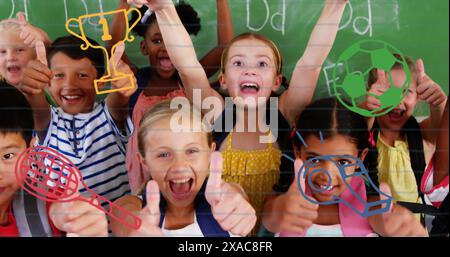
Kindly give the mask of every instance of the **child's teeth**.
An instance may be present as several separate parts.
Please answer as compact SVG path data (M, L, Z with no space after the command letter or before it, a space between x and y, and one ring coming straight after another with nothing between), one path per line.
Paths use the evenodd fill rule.
M332 188L331 184L330 186L322 185L319 187L323 190L331 190Z
M76 99L80 97L77 96L66 96L64 97L70 100Z
M186 183L191 179L187 178L186 179L172 180L173 183L181 184L182 183Z

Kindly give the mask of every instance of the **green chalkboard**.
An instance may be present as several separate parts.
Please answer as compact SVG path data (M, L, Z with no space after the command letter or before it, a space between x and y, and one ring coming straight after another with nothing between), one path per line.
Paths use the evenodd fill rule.
M449 44L449 0L351 0L342 19L341 27L332 51L324 66L315 97L329 96L331 89L333 67L340 53L353 43L360 40L372 38L387 41L414 59L420 57L424 59L427 72L448 94ZM289 78L297 60L304 50L311 31L320 14L324 0L230 0L234 26L236 34L248 31L256 31L269 37L277 43L285 59L284 73ZM52 38L67 34L64 25L67 19L82 15L115 10L119 0L0 0L0 19L11 17L20 11L25 11L30 22L46 30ZM200 57L216 45L216 28L216 12L214 0L187 0L198 11L202 21L202 31L193 39ZM127 47L127 53L138 66L147 66L147 59L140 55L138 48L139 38ZM88 35L99 41L103 30L96 19L90 19L88 26L89 30ZM418 109L415 115L426 115L429 111L423 103Z

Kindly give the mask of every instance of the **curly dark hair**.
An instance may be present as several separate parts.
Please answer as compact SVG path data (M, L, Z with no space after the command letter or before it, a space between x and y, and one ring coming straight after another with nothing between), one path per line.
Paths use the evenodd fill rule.
M201 20L198 16L198 14L191 5L181 0L176 6L176 10L179 16L181 21L184 25L187 31L191 35L197 35L201 29ZM147 19L145 23L139 22L132 31L135 34L144 38L146 34L147 30L153 22L156 22L156 18L155 13L152 13L150 17ZM145 5L138 9L142 15L149 9ZM138 17L137 13L133 12L132 18L131 18L130 22L135 21Z

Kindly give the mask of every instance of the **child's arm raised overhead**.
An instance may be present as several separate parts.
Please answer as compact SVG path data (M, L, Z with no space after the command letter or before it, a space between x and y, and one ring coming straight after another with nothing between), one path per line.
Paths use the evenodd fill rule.
M30 60L25 68L19 88L27 98L33 110L34 124L34 129L38 135L40 140L44 139L51 117L50 106L45 97L45 89L49 84L53 76L51 71L48 66L45 47L42 41L38 41L36 44L36 48L37 60Z
M228 0L216 0L217 12L217 25L218 41L218 45L200 60L201 65L203 66L208 78L215 74L218 70L221 64L220 62L222 53L225 47L225 45L231 41L234 35L233 28L232 19Z
M113 18L110 26L112 39L109 41L107 41L106 46L108 48L109 52L113 46L118 42L124 38L127 29L125 24L123 21L123 16L119 14L113 16ZM125 9L127 10L131 7L127 4L127 0L120 0L119 6L118 6L117 10ZM126 54L125 52L122 57L122 61L123 61L127 64L133 69L134 69L133 65L131 61Z
M196 54L192 41L181 21L171 0L150 0L149 5L150 9L154 10L156 15L157 19L166 47L168 53L173 64L178 71L184 87L186 95L189 99L193 99L193 89L201 89L201 98L204 99L210 96L218 97L223 102L222 98L210 85L205 71L198 60Z
M339 24L344 12L348 0L324 0L325 5L321 15L312 32L308 43L304 53L297 63L292 76L288 90L281 95L280 100L280 109L283 114L291 124L295 124L295 121L305 107L309 104L313 97L322 66L332 48L334 42L339 28Z
M128 102L131 95L136 91L136 87L137 83L132 71L128 65L123 61L121 59L125 49L124 43L120 43L115 49L113 56L108 65L110 65L110 70L113 71L119 72L123 74L132 74L132 81L130 81L126 78L116 81L112 82L111 86L113 89L130 88L120 91L114 92L108 95L107 100L107 106L110 113L119 128L122 129L125 127L125 121L129 114ZM113 67L117 67L114 70Z

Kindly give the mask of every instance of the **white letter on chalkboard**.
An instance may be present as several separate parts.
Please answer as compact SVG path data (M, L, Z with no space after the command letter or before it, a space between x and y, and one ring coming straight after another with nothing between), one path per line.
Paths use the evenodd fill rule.
M27 21L29 20L28 11L28 6L27 8L28 4L28 0L25 0L24 3L24 14Z
M13 18L13 16L15 12L15 1L13 0L11 0L11 12L8 18L9 19Z
M100 24L99 18L97 17L91 17L88 19L88 23L97 31L103 32L103 26L98 24ZM99 2L99 13L103 13L103 5L102 0L98 0ZM100 21L102 19L104 19L104 15L101 15Z
M347 28L351 23L353 16L353 8L352 3L350 0L348 3L349 11L349 15L348 15L349 17L345 23L339 27L339 31L340 30Z
M330 96L334 96L334 92L332 92L331 88L334 81L339 79L339 77L335 78L334 79L329 77L328 70L332 69L331 70L332 73L334 69L335 68L336 64L331 63L330 65L324 66L323 71L325 78L326 83L328 90ZM340 63L336 65L341 66L344 64ZM332 77L332 74L331 75Z
M360 35L364 35L368 32L369 32L369 36L372 37L372 17L371 4L371 0L367 0L368 8L368 13L367 17L360 16L356 17L354 21L353 22L353 28L356 33ZM360 20L362 20L366 22L367 24L364 30L359 30L357 26L357 22Z
M247 28L253 31L260 31L267 23L269 19L270 13L269 6L267 2L267 0L263 0L264 6L265 4L266 12L266 17L264 22L261 27L257 28L251 27L250 22L250 1L252 0L246 0L247 18Z
M273 29L277 31L281 31L282 35L286 34L285 33L285 29L286 11L286 4L285 0L282 0L280 12L276 12L271 18L271 22L270 22ZM274 18L278 16L282 17L281 18L281 24L278 28L274 22Z
M11 0L11 11L7 19L10 19L15 18L16 14L16 2L15 0ZM25 18L27 21L29 20L28 15L28 10L27 6L28 4L28 0L24 0L23 3L23 11ZM1 21L1 17L0 19Z
M64 0L64 4L65 12L66 22L69 19L68 12L67 0ZM85 11L86 16L88 13L88 8L86 3L85 0L81 0L81 3L83 4ZM74 27L79 27L79 25L75 24L69 24L69 26ZM87 21L84 19L82 20L83 24Z

